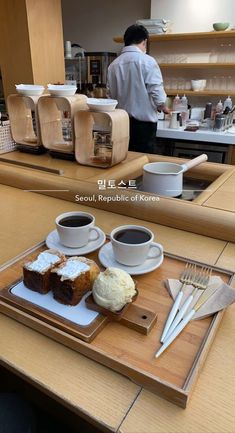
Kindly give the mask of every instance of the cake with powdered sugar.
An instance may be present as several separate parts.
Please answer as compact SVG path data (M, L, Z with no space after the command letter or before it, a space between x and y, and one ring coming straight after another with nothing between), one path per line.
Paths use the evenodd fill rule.
M36 259L28 262L24 264L23 269L23 281L26 287L34 291L44 294L48 293L50 289L50 274L52 269L56 266L60 265L66 260L65 256L56 250L50 249L42 252L38 255Z
M71 257L64 262L57 266L51 270L50 279L50 283L54 298L59 302L68 305L75 305L79 303L85 293L92 289L93 283L96 278L100 272L98 265L92 260L88 259L85 257Z

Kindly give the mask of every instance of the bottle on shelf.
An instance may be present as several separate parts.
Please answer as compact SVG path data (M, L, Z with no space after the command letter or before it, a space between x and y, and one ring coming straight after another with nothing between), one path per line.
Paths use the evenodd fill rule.
M216 114L224 112L223 111L223 104L221 100L220 99L216 106L215 110Z
M179 109L181 105L181 101L179 95L177 94L174 99L173 102L173 111L180 111Z
M204 115L204 119L210 119L212 115L212 104L213 103L210 102L206 103L206 105Z
M230 96L228 96L225 100L223 106L224 111L226 108L227 107L231 110L233 106L232 100Z
M188 100L185 93L181 99L181 112L182 122L182 126L186 126L186 122L189 118L188 101Z
M183 108L183 111L187 111L188 109L188 100L185 94L184 94L182 98L181 99L181 104Z

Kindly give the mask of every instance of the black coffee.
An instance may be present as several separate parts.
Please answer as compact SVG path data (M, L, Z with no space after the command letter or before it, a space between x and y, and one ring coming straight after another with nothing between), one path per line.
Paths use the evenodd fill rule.
M91 223L92 221L92 219L86 216L67 216L69 217L62 218L59 222L60 225L67 227L80 227L85 226Z
M114 239L120 242L128 244L139 244L144 243L150 240L151 238L150 234L145 231L144 231L137 229L125 229L119 231L114 235Z

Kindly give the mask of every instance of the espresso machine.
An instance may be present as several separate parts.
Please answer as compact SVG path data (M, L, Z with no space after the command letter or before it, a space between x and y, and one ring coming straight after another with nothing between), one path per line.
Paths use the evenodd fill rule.
M117 53L107 52L84 52L83 55L77 55L71 58L65 58L66 80L69 82L76 81L79 93L83 93L90 97L105 98L106 94L107 70L110 63L117 57Z
M117 57L117 53L103 52L86 52L85 55L87 67L87 84L89 89L93 88L95 98L96 97L105 97L105 95L102 95L102 91L97 89L105 89L107 80L107 73L108 67L113 60Z

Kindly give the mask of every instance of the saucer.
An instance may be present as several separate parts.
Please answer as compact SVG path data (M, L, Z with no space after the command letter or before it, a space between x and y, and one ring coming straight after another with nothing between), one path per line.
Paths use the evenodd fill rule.
M99 238L95 240L90 240L87 245L77 248L73 248L67 247L61 244L60 241L58 233L56 229L49 233L49 234L46 239L46 244L48 248L51 248L56 249L68 256L83 255L87 254L96 250L103 245L106 239L105 233L100 229L101 228L96 227L99 233Z
M158 257L159 258L147 259L145 262L140 265L136 266L127 266L117 262L114 257L113 252L112 245L110 241L109 243L107 243L100 249L99 254L99 259L102 265L107 268L108 267L115 267L124 270L130 274L133 275L139 275L148 273L156 269L162 264L164 256L163 254ZM154 246L154 241L153 244Z

